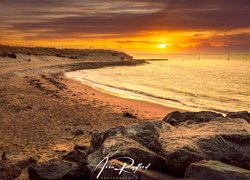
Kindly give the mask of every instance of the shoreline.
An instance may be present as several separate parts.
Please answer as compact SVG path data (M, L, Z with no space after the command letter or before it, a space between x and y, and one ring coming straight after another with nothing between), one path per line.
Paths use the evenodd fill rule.
M113 112L122 113L126 113L126 112L134 114L136 117L151 120L162 120L166 115L167 114L171 112L176 111L184 112L185 110L180 109L161 105L156 103L154 103L147 101L133 99L117 96L105 91L106 90L100 90L91 86L70 78L63 75L64 79L66 80L66 84L73 90L79 93L84 93L88 95L87 99L93 101L97 101L101 104L105 104L109 105L113 108L112 110Z

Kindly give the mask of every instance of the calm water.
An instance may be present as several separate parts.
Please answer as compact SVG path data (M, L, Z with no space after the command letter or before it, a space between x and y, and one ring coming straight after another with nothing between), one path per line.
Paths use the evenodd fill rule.
M228 61L226 56L212 56L202 57L199 61L197 57L185 55L186 56L174 56L169 58L168 61L149 61L149 64L131 67L121 66L123 67L111 67L93 70L84 70L67 73L67 76L92 86L96 88L119 96L158 103L164 105L189 110L212 110L220 112L246 110L250 111L250 56L234 56Z

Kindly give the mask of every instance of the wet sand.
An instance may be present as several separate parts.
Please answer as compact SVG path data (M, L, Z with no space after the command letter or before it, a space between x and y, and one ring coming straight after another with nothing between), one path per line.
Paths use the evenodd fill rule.
M127 112L128 112L140 119L151 120L161 120L167 114L174 111L184 111L179 109L175 108L168 107L153 103L149 102L131 99L121 97L113 95L108 92L98 89L96 89L90 86L68 78L65 78L64 80L70 89L75 92L78 92L80 96L84 97L89 101L94 101L98 103L100 105L106 105L110 107L110 111L113 112L123 114Z

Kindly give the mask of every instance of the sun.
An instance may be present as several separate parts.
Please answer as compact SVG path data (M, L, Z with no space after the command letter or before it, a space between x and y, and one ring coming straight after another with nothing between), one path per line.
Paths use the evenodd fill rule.
M164 49L168 46L166 45L168 44L162 43L161 44L160 43L158 47L162 49Z

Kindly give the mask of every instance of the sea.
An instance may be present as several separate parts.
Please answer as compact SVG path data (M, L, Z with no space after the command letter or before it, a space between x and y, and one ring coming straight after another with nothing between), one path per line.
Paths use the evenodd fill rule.
M82 70L66 73L66 76L81 82L101 91L125 98L140 100L160 104L164 106L177 108L189 111L200 111L204 110L213 111L224 113L235 111L241 111L245 110L250 111L250 54L239 54L231 55L223 54L221 55L169 55L168 57L160 59L145 59L147 63L136 66L123 66L109 67L98 69Z

